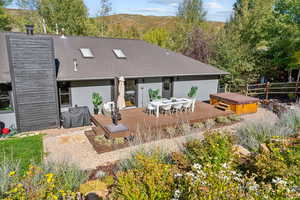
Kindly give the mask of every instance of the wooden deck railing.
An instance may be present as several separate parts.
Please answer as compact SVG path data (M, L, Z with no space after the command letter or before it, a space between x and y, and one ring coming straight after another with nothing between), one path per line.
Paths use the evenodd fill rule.
M269 83L259 84L247 84L246 89L246 95L249 96L264 96L266 100L267 99L269 98L269 95L274 94L300 94L299 86L300 86L299 82L289 82L277 83L273 83L267 82Z

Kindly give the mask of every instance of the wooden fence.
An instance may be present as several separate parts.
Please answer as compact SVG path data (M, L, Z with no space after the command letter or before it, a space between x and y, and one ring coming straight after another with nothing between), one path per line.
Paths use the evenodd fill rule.
M300 94L299 86L300 86L299 82L291 82L277 83L273 83L267 82L269 83L259 84L248 84L246 87L246 95L249 96L263 96L266 98L264 99L269 99L269 95L273 95L276 94L281 95L288 94Z

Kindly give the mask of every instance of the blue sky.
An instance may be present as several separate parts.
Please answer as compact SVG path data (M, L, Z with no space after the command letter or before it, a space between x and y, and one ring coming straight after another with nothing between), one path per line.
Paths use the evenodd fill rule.
M172 16L176 14L177 9L178 5L182 0L111 0L113 9L112 13L115 14L123 13L134 14L152 15L159 16ZM204 6L208 13L207 16L207 20L214 21L226 21L229 17L232 11L232 7L235 0L204 0ZM91 16L95 16L96 13L99 8L99 4L100 0L84 0L89 10Z

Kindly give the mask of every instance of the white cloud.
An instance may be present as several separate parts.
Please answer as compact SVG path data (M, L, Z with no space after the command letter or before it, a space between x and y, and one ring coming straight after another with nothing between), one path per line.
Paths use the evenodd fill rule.
M159 4L167 6L176 6L174 5L179 6L177 5L183 1L184 0L148 0L148 3L152 3Z
M212 2L208 2L204 3L204 6L209 9L221 9L224 7L216 1L210 1Z

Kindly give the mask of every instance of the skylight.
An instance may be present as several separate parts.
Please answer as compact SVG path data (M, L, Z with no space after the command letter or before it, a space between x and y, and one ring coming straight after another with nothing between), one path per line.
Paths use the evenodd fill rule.
M80 48L80 51L83 57L86 58L94 58L94 56L91 50L92 49L86 48Z
M113 49L114 54L118 57L116 58L126 59L127 58L123 51L120 49Z

